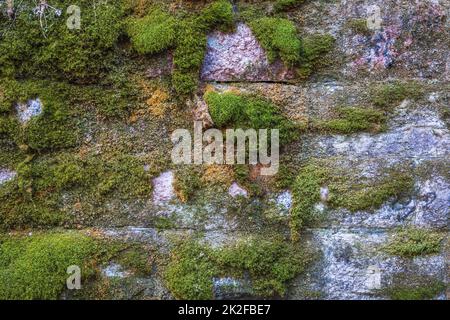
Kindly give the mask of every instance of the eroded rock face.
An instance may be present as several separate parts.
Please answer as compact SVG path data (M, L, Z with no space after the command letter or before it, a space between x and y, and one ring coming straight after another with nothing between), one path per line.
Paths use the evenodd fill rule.
M26 104L22 103L17 104L16 106L16 110L18 114L18 117L21 123L25 123L29 121L33 117L37 116L42 113L43 109L42 103L41 102L39 98L33 100L29 100Z
M207 49L201 72L201 78L205 81L282 81L292 79L294 75L293 71L286 68L280 60L270 65L264 50L260 45L248 26L239 22L234 33L227 34L220 32L215 32L208 36Z

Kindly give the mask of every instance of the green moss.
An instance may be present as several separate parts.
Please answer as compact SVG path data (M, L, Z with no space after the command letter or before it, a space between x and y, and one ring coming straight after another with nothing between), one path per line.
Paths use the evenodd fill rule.
M158 229L158 230L175 229L177 226L174 220L168 217L155 217L154 222L154 227Z
M77 144L79 132L75 119L70 114L69 104L67 106L67 99L70 95L70 90L67 84L44 81L27 81L23 82L9 81L5 84L4 93L7 102L5 106L9 109L10 116L0 116L0 119L10 119L8 121L16 126L13 130L9 129L14 133L13 139L18 144L24 144L33 149L38 151L49 150L55 150L63 148L73 147ZM27 103L29 100L39 98L43 107L42 113L38 116L32 118L27 124L20 126L16 120L11 120L11 114L14 112L14 105L18 103Z
M341 107L336 110L337 118L325 121L318 121L315 126L320 130L329 131L329 132L346 134L363 131L379 132L385 128L386 118L383 113L377 110L357 107Z
M430 276L413 276L400 274L394 276L392 285L381 290L382 294L387 296L393 300L427 300L436 298L436 296L445 291L446 287L445 283L429 277Z
M422 286L410 287L395 287L387 290L389 297L394 300L427 300L432 299L442 292L446 289L446 285L441 282L434 282L427 285Z
M328 171L324 167L314 164L310 164L303 167L295 180L292 191L293 193L293 205L290 222L291 236L293 241L298 241L299 233L300 228L311 221L313 217L313 206L320 201L320 187L326 182L328 175Z
M204 98L208 105L208 109L213 121L217 127L223 127L229 124L238 122L242 122L242 118L247 104L246 97L244 96L229 92L226 92L221 94L213 91L205 92Z
M22 150L14 146L2 145L0 143L0 167L7 168L16 168L16 167L26 156L25 152ZM1 137L0 140L1 142Z
M251 277L253 290L255 295L266 297L277 295L281 296L285 295L287 282L303 271L310 260L310 256L305 250L284 241L277 239L255 237L239 241L233 245L218 249L213 249L194 240L184 241L173 250L169 263L165 271L165 277L168 287L177 299L211 299L213 295L213 277L226 276L242 277L247 273Z
M332 208L345 208L353 212L364 210L372 210L378 208L387 200L394 197L398 197L412 189L413 185L413 180L410 174L392 169L387 172L383 177L373 180L351 177L348 172L331 167L325 163L317 162L319 163L311 162L303 167L300 171L293 185L293 208L291 214L290 226L292 239L297 242L301 227L314 221L316 213L313 206L320 201L320 187L328 187L327 204Z
M287 282L303 271L310 260L310 256L306 252L291 244L278 239L262 238L253 238L240 241L233 245L225 247L215 254L215 259L224 270L228 270L238 276L243 276L244 272L248 272L252 280L254 293L259 296L268 297L276 295L283 296L286 294L286 286Z
M195 166L188 165L184 166L180 166L176 169L175 174L175 179L173 185L175 191L182 202L186 202L190 200L193 196L196 190L198 190L201 186L201 168Z
M18 120L11 116L0 116L0 139L10 139L14 140L16 138L19 131L18 128L20 127Z
M239 2L236 4L237 8L237 19L244 22L248 24L249 23L254 20L262 18L266 16L266 13L263 7L255 6L247 2Z
M160 9L155 9L143 18L139 18L131 19L128 24L127 30L132 42L133 46L137 51L138 53L145 54L152 54L160 52L174 45L176 36L176 21L174 17L165 12Z
M226 0L216 0L204 8L201 14L198 18L198 22L205 28L210 30L216 27L223 31L229 30L234 21L233 10L232 6L230 2Z
M387 253L404 257L413 257L423 255L440 253L441 247L441 243L444 237L443 234L437 233L426 229L409 228L403 229L395 233L387 245L383 248Z
M305 2L305 0L276 0L274 6L275 11L277 11L279 12L288 10L300 5L301 4Z
M283 116L277 106L262 98L248 95L240 95L232 92L218 93L213 91L205 92L204 98L207 103L211 117L217 127L222 128L229 126L236 128L247 128L260 129L271 128L280 130L280 141L283 143L289 142L298 137L299 129L296 125Z
M371 98L374 105L384 108L392 108L396 106L405 99L416 100L423 96L424 92L423 87L419 83L415 82L401 82L397 81L387 84L383 84L375 86L371 93Z
M266 17L251 21L249 25L261 45L266 51L269 61L273 62L275 59L280 58L286 65L291 66L296 65L300 60L301 46L301 42L298 37L295 25L289 20L281 18L270 18Z
M350 29L353 32L357 34L366 35L370 35L371 31L368 27L367 24L367 19L360 18L362 19L353 19L349 20L346 24L346 27Z
M190 17L186 18L179 22L176 46L173 61L174 65L173 84L174 88L179 94L186 95L193 92L197 88L200 68L202 64L206 47L206 34L215 28L226 30L231 28L234 21L232 7L228 1L224 0L218 0L206 6L198 16Z
M179 245L176 249L172 251L170 261L164 273L164 277L168 288L177 299L211 299L213 295L213 288L212 277L220 271L211 259L211 249L194 241L189 241Z
M119 197L124 200L133 198L147 196L150 192L150 178L145 171L142 162L134 157L125 155L120 155L109 161L103 161L100 159L93 159L92 164L87 164L92 166L91 171L92 174L97 174L100 182L95 187L102 196L109 195L114 195Z
M403 172L394 172L389 173L386 177L384 177L373 183L356 183L350 186L336 184L331 187L330 205L334 207L342 207L354 212L362 210L370 210L378 208L386 201L391 198L396 198L409 191L413 188L413 180L410 174Z
M5 30L0 35L0 74L15 77L27 77L27 76L64 79L83 82L90 81L101 78L113 63L113 54L117 40L121 33L123 12L121 0L114 0L98 4L93 9L91 0L56 0L52 2L52 6L59 9L64 13L69 5L77 5L81 12L81 29L69 29L66 24L67 16L63 15L57 16L53 9L46 8L46 20L41 23L38 16L29 13L36 5L34 1L26 0L17 8L13 23L8 19L0 19L0 30Z
M283 163L281 163L279 167L279 169L272 186L275 190L280 191L282 191L290 188L293 184L295 180L297 171L296 170L294 166L290 166L291 164L292 163L287 164Z
M67 274L67 268L72 265L76 265L80 267L84 279L92 273L92 267L88 264L96 252L95 241L87 236L74 232L39 234L26 237L16 237L4 236L0 238L0 299L58 299L66 284Z
M70 223L73 217L63 213L61 209L61 198L65 192L70 191L78 194L82 201L93 201L97 207L110 198L125 200L147 197L151 189L150 177L144 170L142 162L134 157L125 155L118 155L108 159L92 156L85 159L66 153L45 156L33 158L31 156L17 166L17 178L6 187L0 188L0 206L2 213L0 220L0 229L35 227L49 227L66 223Z
M124 268L125 270L133 272L134 275L139 276L148 276L152 271L152 265L150 259L149 252L139 245L133 244L132 246L126 247L117 254L113 259L116 262ZM125 246L119 242L118 248L122 248Z
M302 51L300 65L297 69L298 76L305 78L311 75L314 71L323 66L329 64L328 59L323 58L334 48L335 39L331 35L327 35L315 34L303 38L302 47Z

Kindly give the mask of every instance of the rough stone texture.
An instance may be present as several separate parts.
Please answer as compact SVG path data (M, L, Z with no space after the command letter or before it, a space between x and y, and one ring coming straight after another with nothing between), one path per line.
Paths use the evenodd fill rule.
M155 204L163 204L171 200L175 195L173 185L173 181L174 177L172 171L168 171L161 174L161 175L153 180L153 200Z
M288 190L277 195L275 201L282 209L286 209L289 210L292 206L292 193Z
M228 34L217 31L208 36L207 43L207 49L201 72L201 79L205 81L280 81L292 79L294 75L293 71L286 68L280 60L270 64L264 50L258 42L247 25L238 23L235 32Z
M320 249L322 258L311 268L308 278L302 277L294 284L291 293L291 298L304 298L305 292L320 292L322 299L374 299L387 298L380 295L379 290L391 284L394 277L399 274L429 276L444 281L446 276L446 262L443 256L436 255L410 259L404 259L386 255L379 249L387 239L387 235L385 231L374 229L348 229L340 227L329 229L317 229L311 231L311 243Z
M16 106L16 110L18 114L18 117L21 123L25 123L29 121L33 117L37 116L42 113L43 109L42 103L41 102L39 98L33 100L29 100L26 104L22 103L17 104Z
M216 32L208 36L208 47L200 77L207 82L238 81L232 84L212 84L217 91L233 89L263 96L277 104L284 115L295 121L308 123L330 118L338 106L372 107L370 92L374 86L392 80L416 80L426 88L426 95L417 101L407 99L389 108L387 130L380 133L363 132L345 135L310 132L302 133L300 140L285 147L289 162L297 164L316 158L333 161L345 172L357 173L363 178L378 177L385 169L398 165L413 172L415 184L412 192L401 199L389 199L378 209L352 213L343 209L331 209L326 206L327 188L322 186L322 201L314 206L324 219L318 226L307 230L302 234L299 246L308 245L317 250L317 259L307 271L290 283L287 299L386 299L378 290L390 286L397 275L425 277L448 283L448 254L445 247L439 254L409 259L388 255L381 250L391 233L402 227L414 226L436 231L448 231L450 192L449 162L450 138L448 114L449 104L450 56L448 52L449 27L445 19L450 7L449 1L408 1L388 0L362 1L349 0L345 1L308 1L288 14L303 35L318 33L330 33L337 39L331 66L317 72L308 81L290 82L292 74L278 63L270 66L264 53L247 26L240 23L232 34ZM122 205L120 223L108 221L101 232L106 237L144 243L164 253L170 252L172 236L200 233L204 242L214 247L221 247L261 230L257 214L269 207L270 215L281 221L289 217L292 198L289 190L256 198L236 184L229 190L197 195L192 202L180 203L173 195L171 174L166 172L154 180L154 198L134 206ZM228 274L213 280L215 298L248 297L247 279L237 279ZM368 4L381 7L382 29L358 35L347 27L348 20L366 18ZM143 286L156 298L171 298L162 285L142 279L134 281L139 288ZM159 57L146 74L150 77L165 75L169 69L166 57ZM210 120L200 98L189 105L195 120ZM162 230L155 228L154 218L169 218L175 226ZM238 205L241 210L233 216L232 205ZM248 198L233 198L237 193ZM421 172L423 165L432 169ZM204 127L211 125L205 121Z
M131 274L129 271L125 270L123 270L123 268L121 265L114 263L109 264L109 265L102 269L102 275L109 278L124 278L130 276Z
M14 171L12 171L5 169L0 169L0 185L15 178L15 176L18 174Z
M193 106L191 106L192 110L193 118L194 121L201 121L202 123L202 127L203 129L207 129L213 126L213 122L208 110L208 107L205 101L197 96L194 99Z
M246 190L241 187L235 182L230 186L230 187L228 191L229 195L233 197L233 198L239 196L247 197L248 195Z
M251 284L248 279L237 279L230 277L224 277L220 278L214 278L213 281L214 299L244 299L247 297L251 297Z

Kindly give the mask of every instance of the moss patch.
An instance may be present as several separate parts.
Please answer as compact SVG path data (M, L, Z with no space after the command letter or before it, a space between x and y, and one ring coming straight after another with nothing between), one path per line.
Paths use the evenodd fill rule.
M204 55L206 48L206 34L215 28L226 30L231 28L234 22L232 6L227 0L218 0L206 6L199 15L186 18L179 22L176 46L174 54L174 61L173 86L178 93L183 95L191 93L197 88L200 68L203 61Z
M434 298L441 293L445 291L446 287L445 283L429 277L425 276L420 277L416 276L395 275L391 286L381 290L381 293L387 296L393 300L429 300Z
M274 6L274 10L278 12L285 11L291 9L300 5L306 1L304 0L276 0Z
M433 254L438 254L441 249L441 243L444 238L443 234L424 229L409 228L407 229L403 229L394 234L389 243L382 249L390 254L409 258L422 255Z
M391 83L378 85L371 91L371 95L372 103L376 106L384 108L392 108L396 106L405 99L417 100L423 96L424 92L424 88L419 83L415 82L401 82L397 81Z
M244 273L248 273L252 279L254 294L266 297L277 295L283 296L286 292L287 282L303 271L310 260L310 257L305 250L291 244L278 239L263 238L251 238L246 240L239 241L233 245L218 249L214 249L195 240L185 241L173 250L170 261L165 271L165 279L170 290L178 299L211 299L213 295L213 277L232 275L236 277L243 277Z
M155 9L143 18L136 18L130 20L127 27L127 31L131 39L133 46L137 51L138 53L145 54L154 54L166 49L174 45L176 36L176 21L174 17L160 9Z
M96 245L94 240L84 235L74 232L41 234L20 238L4 236L0 238L0 299L57 299L64 288L68 277L67 268L72 265L80 266L83 278L85 278L94 272L90 263L96 252Z
M279 129L280 133L280 141L285 143L294 140L300 132L300 128L283 116L278 107L264 99L259 97L242 94L238 94L231 92L219 93L212 91L205 92L204 98L207 103L210 114L216 126L222 128L229 126L236 128L244 128L263 129L268 128Z
M79 129L75 120L71 115L71 111L66 99L70 96L70 91L66 84L46 81L27 81L23 82L11 81L5 81L3 87L5 98L3 102L3 107L5 111L4 115L0 115L1 121L11 124L16 124L15 128L9 127L9 132L10 138L14 140L18 145L22 144L26 145L35 150L54 150L71 147L77 144ZM15 114L14 106L18 103L27 103L29 100L39 98L42 103L43 107L42 113L38 116L32 118L29 122L24 125L20 126L17 120L14 120ZM4 132L8 131L8 127L6 125Z
M150 195L151 185L149 175L144 171L143 164L139 159L129 156L119 155L110 159L92 156L85 159L66 153L62 153L58 155L44 156L35 158L29 157L17 167L17 178L8 184L0 188L0 198L2 205L2 215L0 219L0 229L49 226L72 222L69 216L61 211L61 199L64 192L76 192L84 202L94 202L97 207L112 197L124 201Z
M261 45L266 51L269 61L273 62L276 58L280 58L286 65L291 66L295 65L300 61L301 43L298 37L295 25L289 20L281 18L270 18L267 17L258 19L251 21L249 25Z
M314 71L326 65L330 64L330 60L325 58L328 53L330 53L334 46L335 39L330 35L313 34L315 35L310 35L303 38L302 47L302 51L300 65L297 69L297 72L300 77L303 78L309 77Z
M382 112L374 109L357 107L339 107L336 111L336 118L334 119L323 121L315 121L314 127L320 130L328 132L346 134L364 131L379 132L384 130L386 125L386 118Z
M201 186L202 168L198 166L187 165L183 166L179 166L175 172L175 178L173 186L178 197L182 202L186 202L192 198L196 190L198 190Z
M368 28L367 23L367 19L360 18L362 19L351 19L346 23L346 27L356 34L359 34L367 36L371 34L371 30Z
M331 167L325 163L317 162L312 162L302 167L293 185L293 206L290 223L291 235L294 241L298 240L299 230L303 225L313 222L315 215L314 205L321 200L320 190L322 186L328 188L328 194L325 200L329 207L334 208L345 208L353 212L364 210L371 210L377 208L390 198L397 197L411 190L413 186L413 180L411 175L406 172L390 170L383 177L373 180L351 177L348 172L341 169Z
M0 20L0 51L0 74L15 77L49 77L67 79L80 82L92 81L104 75L113 65L113 53L122 29L122 18L124 13L121 0L114 0L98 4L93 9L91 0L77 0L73 1L61 0L56 0L51 3L52 7L61 9L64 14L70 5L77 5L81 12L81 25L79 29L69 29L66 24L67 16L63 14L58 16L53 8L46 7L45 12L46 20L41 23L38 15L29 13L36 7L35 1L27 0L22 2L20 7L16 8L14 20L4 19Z

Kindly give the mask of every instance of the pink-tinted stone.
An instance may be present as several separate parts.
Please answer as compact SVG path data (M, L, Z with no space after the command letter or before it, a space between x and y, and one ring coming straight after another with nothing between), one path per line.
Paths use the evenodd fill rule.
M294 71L286 68L280 60L273 63L269 63L266 53L252 33L249 27L242 23L236 26L236 32L227 34L217 31L208 36L207 49L201 72L201 79L205 81L284 81L294 79Z

